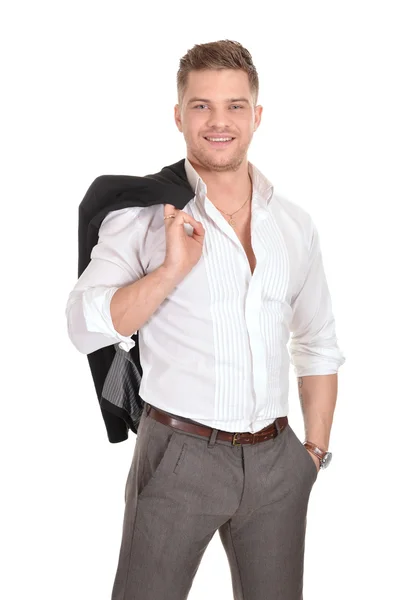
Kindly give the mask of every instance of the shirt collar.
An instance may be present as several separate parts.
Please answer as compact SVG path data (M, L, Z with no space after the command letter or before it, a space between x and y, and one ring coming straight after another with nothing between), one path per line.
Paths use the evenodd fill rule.
M252 203L256 208L268 210L268 206L272 198L274 189L272 184L249 160L248 162L249 172L251 176L253 184L253 190ZM203 201L205 199L207 192L207 188L206 184L195 170L190 161L186 157L185 162L185 169L188 181L195 195L193 199L195 203L198 199Z

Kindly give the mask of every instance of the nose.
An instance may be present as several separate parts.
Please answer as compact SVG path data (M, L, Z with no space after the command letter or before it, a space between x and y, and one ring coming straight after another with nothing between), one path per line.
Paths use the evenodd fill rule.
M230 125L231 121L231 116L227 113L227 109L214 107L210 112L209 110L209 115L207 121L207 126L216 130L225 131L226 125Z

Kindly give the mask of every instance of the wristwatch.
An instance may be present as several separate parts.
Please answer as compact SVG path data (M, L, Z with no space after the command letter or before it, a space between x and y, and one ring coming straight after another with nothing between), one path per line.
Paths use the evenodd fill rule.
M320 448L315 444L306 440L303 445L308 450L317 457L320 461L320 468L327 468L331 461L332 457L332 453L328 451L324 450Z

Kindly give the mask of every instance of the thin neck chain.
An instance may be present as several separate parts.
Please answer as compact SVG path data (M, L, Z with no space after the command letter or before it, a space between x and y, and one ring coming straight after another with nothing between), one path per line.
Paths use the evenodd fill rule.
M234 228L236 225L236 223L232 217L235 214L241 210L249 200L251 198L252 192L252 180L250 176L251 185L250 188L250 192L249 196L242 206L237 210L230 214L224 211L216 206L215 207L223 213L230 217L229 221L228 221L230 225Z

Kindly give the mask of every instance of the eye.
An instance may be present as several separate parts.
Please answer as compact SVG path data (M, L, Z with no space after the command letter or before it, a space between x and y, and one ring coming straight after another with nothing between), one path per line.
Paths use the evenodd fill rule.
M205 104L201 104L199 105L195 105L194 108L197 108L207 106Z
M233 107L240 108L245 108L241 105L232 105Z

